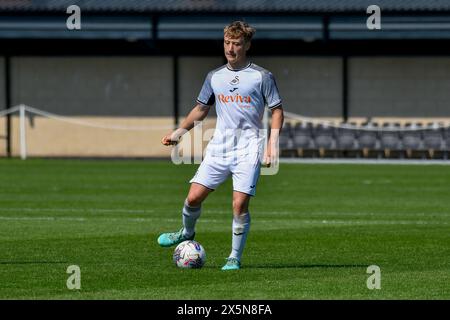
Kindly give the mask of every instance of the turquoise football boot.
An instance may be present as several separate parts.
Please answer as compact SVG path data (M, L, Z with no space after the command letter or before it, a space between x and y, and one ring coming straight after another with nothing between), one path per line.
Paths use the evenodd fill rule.
M178 244L184 241L189 240L193 240L195 236L195 232L190 238L183 236L183 228L181 228L178 232L168 233L164 233L160 235L157 241L160 246L163 247L170 247Z
M241 266L240 262L238 259L230 257L231 258L227 258L227 262L226 263L222 268L223 271L232 270L239 270Z

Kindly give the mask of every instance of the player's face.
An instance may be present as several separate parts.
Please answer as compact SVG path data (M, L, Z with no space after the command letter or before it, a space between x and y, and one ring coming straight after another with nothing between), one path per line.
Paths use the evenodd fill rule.
M228 62L233 65L236 64L245 63L246 59L246 51L250 48L250 43L245 42L243 37L237 38L232 38L225 35L224 38L224 50L225 56Z

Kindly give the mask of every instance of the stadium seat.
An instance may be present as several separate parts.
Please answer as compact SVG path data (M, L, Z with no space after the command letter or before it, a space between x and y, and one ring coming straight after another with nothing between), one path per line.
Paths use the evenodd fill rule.
M450 127L448 128L446 128L444 132L444 139L446 143L445 144L447 150L450 150Z
M293 151L292 131L292 127L290 123L286 122L283 126L279 138L279 145L280 151L282 155L291 155L291 156L295 155Z
M403 132L402 141L403 147L407 157L411 158L416 154L418 150L422 150L421 147L421 142L422 137L421 136L422 134L420 130L422 126L421 124L407 123L405 125L406 130L407 129L412 129L407 131Z
M325 123L315 124L302 121L295 123L286 123L280 136L280 146L285 155L305 157L355 157L414 158L431 158L448 159L450 155L450 128L446 128L444 123L420 121L407 123L402 127L401 122L388 121L379 123L370 121L361 123L359 128L355 122L341 122L340 126L336 128Z
M444 158L447 159L449 158L450 148L450 127L447 127L444 131Z
M280 150L285 150L289 149L289 144L290 140L289 136L282 134L281 134L279 138L279 146Z
M350 152L356 150L356 130L354 129L342 128L338 128L336 131L336 149L339 155L342 156L348 156ZM340 125L345 126L346 124L345 122Z
M302 157L305 155L305 151L310 151L312 148L312 124L310 123L306 123L300 122L302 123L297 123L294 127L293 134L293 138L294 148L296 148L300 157Z
M398 132L382 132L380 136L380 147L383 151L386 158L389 158L393 156L393 152L397 151L401 149L401 141L400 136Z
M364 123L363 126L366 129L362 130L358 130L358 137L357 139L358 143L358 147L362 153L363 157L367 157L371 154L370 153L377 150L377 128L378 128L377 124L373 123Z
M285 123L280 133L279 139L280 149L285 149L289 148L289 144L291 137L291 124L289 123Z
M292 126L290 122L285 122L287 123L284 123L281 131L281 135L285 135L291 137L292 133Z
M427 130L424 130L423 135L423 147L428 153L429 158L433 158L441 153L445 148L445 142L444 138L443 131L437 123L431 123L427 125Z
M380 133L380 149L382 149L384 153L384 157L389 158L394 156L395 154L399 155L401 154L397 151L401 149L401 141L399 131L395 131L400 128L400 123L383 123L383 129Z
M331 150L333 149L334 139L333 140L334 134L334 128L327 125L318 124L314 129L314 139L315 147L318 149L320 157L324 157L327 151Z

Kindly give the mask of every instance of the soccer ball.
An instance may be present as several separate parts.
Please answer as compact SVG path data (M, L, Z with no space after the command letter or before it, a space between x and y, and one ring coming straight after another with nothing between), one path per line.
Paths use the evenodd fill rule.
M206 260L206 253L202 245L196 241L190 240L186 240L188 241L181 242L176 248L173 255L173 260L176 266L182 268L201 268L205 264Z

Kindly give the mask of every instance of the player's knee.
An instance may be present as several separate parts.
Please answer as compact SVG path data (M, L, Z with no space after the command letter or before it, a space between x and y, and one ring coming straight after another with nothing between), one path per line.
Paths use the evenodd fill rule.
M199 195L193 194L189 194L187 198L186 197L186 202L188 206L193 207L199 207L201 204L203 200Z
M248 206L247 201L240 200L234 199L233 202L233 211L235 214L239 214L248 212Z

